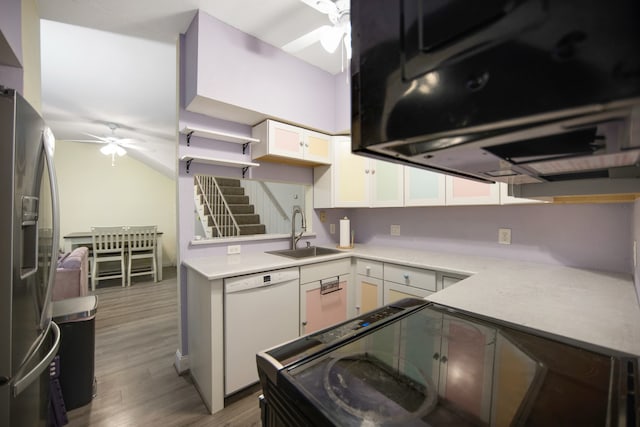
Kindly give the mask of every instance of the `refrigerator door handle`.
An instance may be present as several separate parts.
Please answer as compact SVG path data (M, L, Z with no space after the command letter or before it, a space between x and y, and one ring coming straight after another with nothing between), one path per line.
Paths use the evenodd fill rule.
M48 276L48 280L40 322L41 331L45 329L51 320L51 307L52 289L54 284L57 267L57 256L59 240L59 201L58 196L57 183L54 166L54 158L55 138L50 128L45 126L42 137L43 149L47 165L51 190L52 216L52 229L53 229L51 254L50 271Z
M49 368L49 366L59 350L61 336L59 327L53 320L50 324L54 334L54 344L47 354L33 369L20 378L13 382L13 384L11 388L13 397L17 396L29 386L35 379L41 375L44 370ZM44 339L43 343L47 341Z

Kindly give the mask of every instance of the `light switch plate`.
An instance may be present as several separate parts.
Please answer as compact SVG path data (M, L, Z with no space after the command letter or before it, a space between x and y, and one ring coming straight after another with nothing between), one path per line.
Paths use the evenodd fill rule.
M401 232L401 228L400 225L391 225L390 228L390 232L391 236L400 236Z
M498 233L498 243L503 244L507 244L507 245L511 244L511 229L509 228L499 228Z
M335 224L330 224L330 234L335 234Z
M325 211L320 211L319 216L320 222L322 223L326 222L327 218L327 215Z
M239 254L241 251L241 246L239 245L229 245L227 248L227 253L230 254Z

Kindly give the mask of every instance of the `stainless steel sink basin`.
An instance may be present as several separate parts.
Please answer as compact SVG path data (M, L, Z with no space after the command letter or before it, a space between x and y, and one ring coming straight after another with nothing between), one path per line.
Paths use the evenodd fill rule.
M329 255L338 253L342 252L336 249L320 247L306 247L304 248L295 249L272 251L267 251L267 253L272 254L298 259L302 258L315 257L325 255Z

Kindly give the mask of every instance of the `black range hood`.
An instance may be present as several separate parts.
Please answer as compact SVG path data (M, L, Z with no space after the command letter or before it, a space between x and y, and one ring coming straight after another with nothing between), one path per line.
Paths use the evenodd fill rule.
M352 149L356 153L486 182L503 182L520 187L562 182L566 184L551 192L583 194L640 192L640 24L640 3L632 0L599 1L595 0L495 0L483 2L459 0L352 0L351 11L353 48L352 71ZM538 196L544 194L548 186L537 186Z

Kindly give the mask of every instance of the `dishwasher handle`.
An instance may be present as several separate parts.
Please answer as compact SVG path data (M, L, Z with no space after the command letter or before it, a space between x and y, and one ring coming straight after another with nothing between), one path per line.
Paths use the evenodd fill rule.
M293 269L279 270L251 275L240 276L224 280L225 293L229 293L240 292L258 288L277 285L282 283L286 283L299 280L299 273L297 268Z
M321 295L325 295L328 294L342 290L342 288L340 288L340 282L339 277L335 277L335 278L323 280L320 281L321 285L320 292Z

